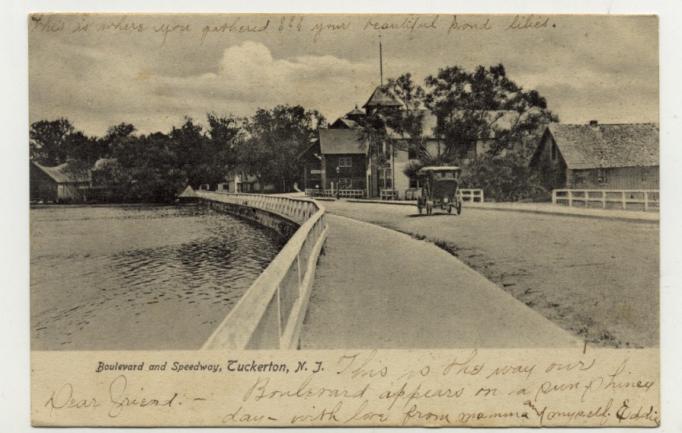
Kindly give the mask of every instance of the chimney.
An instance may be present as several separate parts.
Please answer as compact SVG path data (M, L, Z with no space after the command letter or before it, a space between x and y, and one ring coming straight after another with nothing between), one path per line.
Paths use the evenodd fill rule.
M589 122L589 126L593 128L599 127L598 126L599 124L597 120L590 120Z

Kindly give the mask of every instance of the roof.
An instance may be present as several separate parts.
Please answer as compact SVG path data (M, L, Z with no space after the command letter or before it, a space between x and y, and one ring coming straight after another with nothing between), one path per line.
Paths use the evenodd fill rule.
M87 169L83 169L67 162L57 166L51 167L44 166L35 161L31 161L35 166L57 183L84 183L90 181L90 171Z
M659 129L657 124L650 123L632 124L600 124L593 126L586 124L562 124L554 123L549 125L545 133L550 132L569 169L583 169L607 167L659 166Z
M359 109L356 104L355 108L346 114L347 118L349 116L360 116L365 115L365 113L364 111Z
M188 185L178 197L179 198L194 198L199 197L190 185Z
M297 159L300 159L304 157L309 153L315 154L320 152L319 147L319 140L317 139L313 139L310 143L308 147L307 147L297 155Z
M364 107L378 106L389 107L401 107L404 105L395 99L395 98L390 92L381 86L378 86L373 92L369 99L363 106Z
M362 132L354 129L319 129L320 143L320 149L322 154L367 154L369 148L362 139Z
M449 171L457 171L461 170L460 167L456 166L425 166L427 167L423 167L418 171L423 172L430 172Z
M355 121L346 117L343 117L338 119L329 127L333 128L346 128L350 129L357 128L359 124Z

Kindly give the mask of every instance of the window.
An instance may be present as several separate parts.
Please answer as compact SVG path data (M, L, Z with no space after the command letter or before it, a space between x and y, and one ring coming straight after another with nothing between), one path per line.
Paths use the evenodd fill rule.
M607 184L608 182L607 170L603 168L599 168L598 170L597 168L597 182L600 184Z
M551 140L549 145L550 147L550 158L552 161L556 161L558 158L558 149L555 142Z
M339 157L338 162L338 166L341 167L352 167L352 157Z

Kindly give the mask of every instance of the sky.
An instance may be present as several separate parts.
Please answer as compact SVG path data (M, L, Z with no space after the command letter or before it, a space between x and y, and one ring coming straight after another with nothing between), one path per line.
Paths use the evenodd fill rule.
M65 117L88 135L102 135L110 126L123 122L133 123L139 132L169 131L173 125L179 126L186 115L204 124L207 112L249 117L258 108L269 108L279 104L299 104L319 111L331 122L357 105L362 106L380 81L378 43L382 42L384 78L410 72L420 84L425 77L446 66L457 65L470 69L503 63L509 78L526 89L537 89L563 123L584 123L594 119L604 123L658 122L658 21L653 16L403 15L169 15L73 15L35 15L28 20L29 46L29 122Z

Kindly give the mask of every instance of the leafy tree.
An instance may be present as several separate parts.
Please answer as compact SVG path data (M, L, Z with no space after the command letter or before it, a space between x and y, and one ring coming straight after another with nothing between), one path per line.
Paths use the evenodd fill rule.
M422 87L414 82L410 73L407 73L400 76L396 79L389 79L385 87L387 91L397 99L402 105L402 109L398 110L390 110L382 115L386 118L386 125L403 138L416 150L422 146L423 142L423 119L426 113L425 106L425 93Z
M207 116L209 126L204 150L206 156L205 165L207 171L206 175L207 183L219 183L225 180L225 175L238 164L237 153L239 147L245 138L241 120L232 116L219 116L210 112Z
M174 157L175 168L184 171L187 176L187 183L196 189L202 184L209 183L204 162L210 156L203 153L205 149L205 136L203 132L203 128L199 125L194 123L193 119L186 117L182 126L178 128L173 127L168 137L168 142L169 150Z
M98 178L101 184L115 186L119 194L119 200L137 202L172 202L180 189L187 184L187 173L182 169L176 155L172 149L173 140L167 135L159 132L138 137L131 135L117 141L112 153L113 159L103 164L101 168L93 172L93 178Z
M255 176L261 186L267 183L273 183L277 189L284 191L290 190L294 182L300 180L301 166L297 156L310 145L311 140L315 138L317 128L324 122L324 118L317 110L307 110L301 106L279 105L269 110L261 108L247 121L245 127L247 135L245 140L240 142L237 150L238 168L246 174Z
M116 147L121 140L125 140L129 137L133 135L136 129L134 125L123 122L122 123L109 127L105 135L97 141L100 148L101 157L111 157L115 147Z
M85 167L91 167L97 159L103 156L104 150L100 144L99 140L93 137L88 137L80 131L76 131L66 136L64 145L67 157L71 161L77 162Z
M40 163L49 166L59 165L67 160L67 137L74 132L74 127L66 118L60 118L52 121L44 120L37 121L31 124L29 133L30 145L30 158Z
M393 94L402 98L407 109L405 114L388 122L393 129L411 137L409 143L419 159L406 165L404 172L411 177L424 165L462 164L465 159L471 161L464 165L463 180L465 184L474 187L484 188L487 196L499 200L515 200L526 197L537 198L543 193L532 173L528 170L527 162L546 124L559 119L547 109L546 100L535 90L526 91L507 77L504 65L486 67L480 66L471 72L457 66L452 66L440 69L436 75L427 76L424 90L410 82L409 74L391 83ZM435 134L441 145L439 155L432 155L421 145L423 132L418 129L421 119L410 110L418 114L421 103L437 118ZM471 154L481 142L487 146L486 153L472 158Z
M497 155L519 143L530 143L529 135L537 134L541 125L558 119L547 109L546 101L536 90L526 91L508 78L504 66L500 65L488 67L479 66L472 73L457 66L442 68L436 75L428 76L425 81L426 87L425 101L427 106L439 120L435 132L444 144L445 159L455 162L465 157L480 139L494 138L489 150L492 155ZM504 111L517 113L510 127L496 128L494 124L504 116ZM519 149L525 154L525 149Z
M109 127L104 138L104 139L108 140L112 140L119 137L127 137L134 133L136 129L134 125L128 123L122 122L122 123Z

